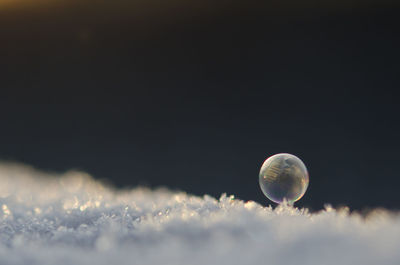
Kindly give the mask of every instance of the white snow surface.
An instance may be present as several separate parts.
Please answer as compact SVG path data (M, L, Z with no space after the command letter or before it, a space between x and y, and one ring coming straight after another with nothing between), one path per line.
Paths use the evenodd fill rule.
M299 209L288 206L265 207L254 202L245 202L223 194L218 200L206 195L199 197L163 189L152 190L144 188L136 188L128 190L117 190L104 185L82 172L68 172L64 174L45 173L21 164L0 163L0 264L38 264L42 265L71 264L115 264L119 265L128 264L152 265L207 264L305 264L309 265L350 264L400 264L400 214L384 210L376 210L365 216L350 214L347 209L337 210L328 207L322 211L311 214L305 209ZM255 193L258 187L255 183Z

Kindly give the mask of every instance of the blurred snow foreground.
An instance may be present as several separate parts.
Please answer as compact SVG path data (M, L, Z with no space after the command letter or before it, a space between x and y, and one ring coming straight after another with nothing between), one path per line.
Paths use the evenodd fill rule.
M197 197L181 192L173 192L165 189L151 190L143 188L128 190L115 190L107 187L80 172L71 172L61 175L44 173L23 165L2 163L0 167L0 264L52 264L138 264L142 265L151 264L284 264L375 264L400 264L400 214L382 210L373 212L366 217L330 208L311 215L307 210L284 206L275 208L262 206L254 202L246 202L222 195L219 200L209 196Z

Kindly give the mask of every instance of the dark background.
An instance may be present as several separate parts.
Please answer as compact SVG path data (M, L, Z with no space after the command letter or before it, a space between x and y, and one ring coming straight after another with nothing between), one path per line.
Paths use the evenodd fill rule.
M165 186L200 195L207 193L217 197L222 193L234 194L241 199L269 203L260 190L258 183L259 168L267 157L276 153L289 152L301 157L310 171L310 186L305 196L296 205L320 209L324 204L349 205L353 210L379 206L400 209L400 139L399 106L400 64L399 5L388 1L236 1L181 0L161 1L89 1L41 1L20 0L0 2L0 159L23 162L45 170L64 171L73 168L87 171L97 178L103 178L120 187L131 187L136 185Z

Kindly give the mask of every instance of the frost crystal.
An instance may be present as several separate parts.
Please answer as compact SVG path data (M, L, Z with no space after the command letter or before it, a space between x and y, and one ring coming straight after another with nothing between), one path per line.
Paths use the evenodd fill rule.
M285 204L274 209L262 206L254 202L245 202L223 194L219 200L206 195L202 197L192 196L182 192L172 192L165 189L152 190L141 188L120 191L111 189L93 180L86 173L72 172L60 175L42 173L26 166L15 164L0 164L0 265L17 264L59 265L68 264L141 264L200 264L285 264L353 264L400 264L400 215L386 211L376 211L365 217L350 213L345 209L339 211L327 206L326 210L313 214L304 209L298 209Z

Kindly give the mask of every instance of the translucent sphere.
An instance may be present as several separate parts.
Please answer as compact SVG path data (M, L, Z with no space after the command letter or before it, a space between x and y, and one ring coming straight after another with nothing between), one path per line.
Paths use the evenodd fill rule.
M309 177L308 172L303 162L297 157L293 155L285 153L277 154L270 157L264 162L260 170L259 181L260 186L265 196L275 203L281 203L285 200L290 204L292 204L300 199L306 192L309 182Z

